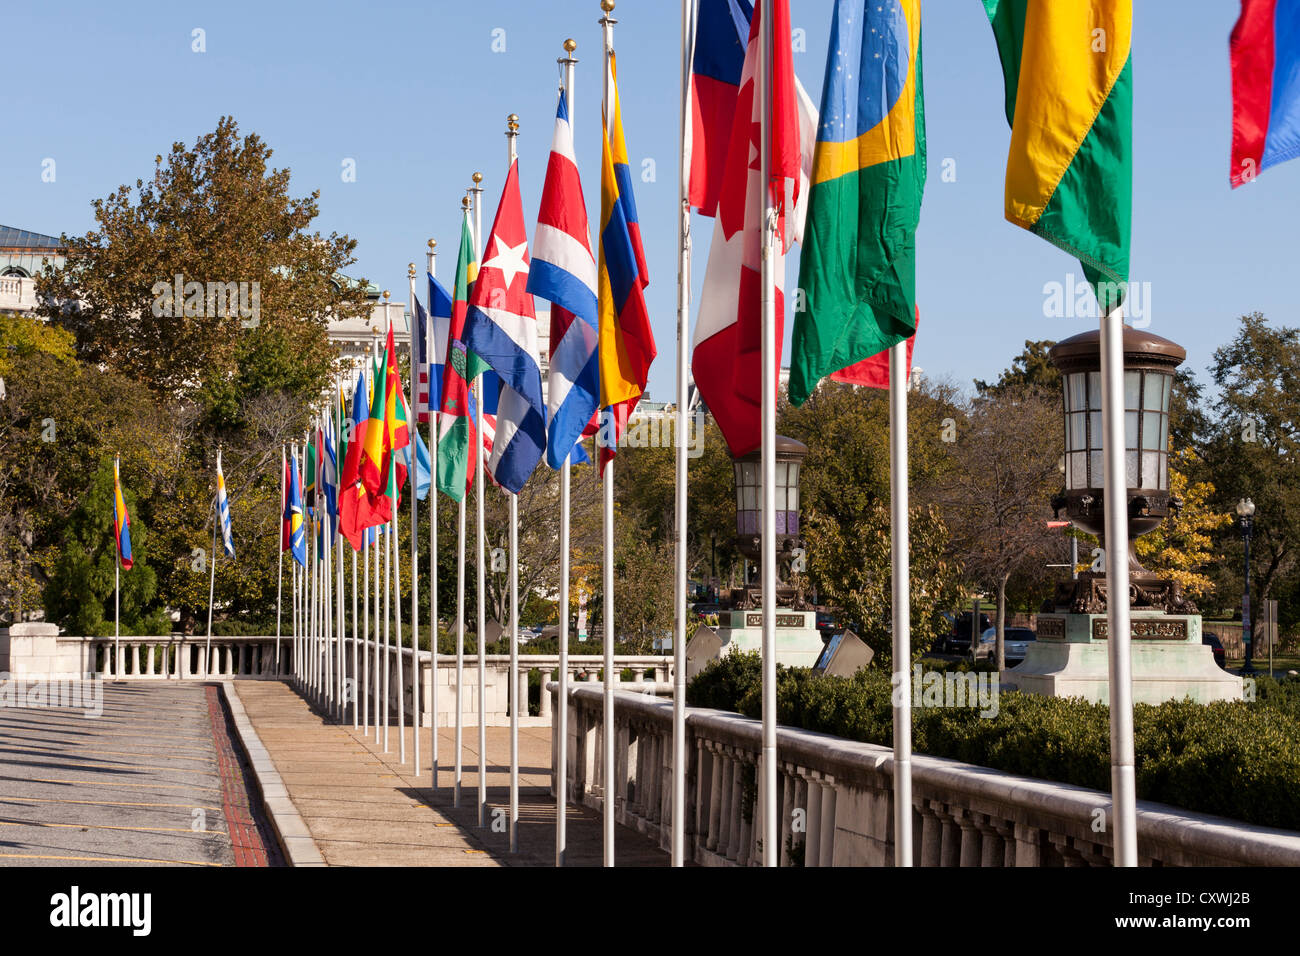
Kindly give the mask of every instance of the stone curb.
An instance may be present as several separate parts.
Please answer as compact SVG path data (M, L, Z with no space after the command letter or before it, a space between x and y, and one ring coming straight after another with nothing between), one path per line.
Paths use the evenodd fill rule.
M258 789L262 797L264 809L271 822L288 865L296 867L327 865L305 822L290 799L286 788L267 752L246 714L232 681L219 681L231 714L235 729L251 765Z

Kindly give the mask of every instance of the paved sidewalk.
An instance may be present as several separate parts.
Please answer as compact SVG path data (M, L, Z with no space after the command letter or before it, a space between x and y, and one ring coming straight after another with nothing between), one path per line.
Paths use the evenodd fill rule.
M117 684L102 682L102 714L91 707L50 706L48 701L0 707L0 866L82 866L131 865L261 866L280 862L278 850L252 800L241 755L230 739L225 713L216 685L152 683Z
M487 728L488 827L477 827L477 727L465 728L461 808L452 807L454 728L439 728L440 769L438 791L432 790L429 763L430 729L421 729L421 778L412 777L412 730L406 727L407 763L399 764L397 725L389 727L390 752L386 754L372 727L369 738L362 731L329 722L287 684L275 681L234 681L233 688L328 865L437 866L553 866L555 804L550 792L550 727L520 727L520 794L519 853L509 854L508 834L491 830L493 808L509 809L509 728ZM600 816L585 807L568 807L568 866L595 866L601 863ZM620 826L615 840L619 866L668 866L669 858L642 835Z

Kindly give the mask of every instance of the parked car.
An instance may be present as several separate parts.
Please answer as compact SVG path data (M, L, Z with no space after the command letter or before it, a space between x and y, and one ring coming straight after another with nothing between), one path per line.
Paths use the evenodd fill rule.
M701 623L709 616L719 614L722 609L721 604L714 602L698 602L692 606L692 611Z
M1006 627L1004 631L1004 659L1007 663L1024 661L1030 643L1036 641L1036 634L1032 629L1025 627ZM996 627L989 627L983 632L976 653L976 659L993 658L996 653Z
M950 654L969 654L971 638L971 612L967 611L955 616L952 620L952 626L950 631L944 639L943 646L944 652ZM981 613L979 617L979 630L982 634L993 623L987 614Z
M827 611L817 611L815 615L815 628L818 631L824 642L828 640L836 633L842 629L837 625L834 613Z
M1211 647L1215 663L1222 669L1226 669L1226 651L1218 635L1213 632L1203 631L1202 639L1202 643Z

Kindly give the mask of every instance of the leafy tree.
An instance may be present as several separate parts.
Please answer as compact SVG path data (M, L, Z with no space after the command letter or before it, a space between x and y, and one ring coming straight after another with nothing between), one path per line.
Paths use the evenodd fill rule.
M995 397L1005 391L1029 387L1047 394L1060 396L1061 384L1060 373L1051 362L1048 353L1056 343L1051 340L1026 340L1024 349L1021 354L1013 359L1010 367L1001 373L997 382L991 384L977 379L975 383L978 394L985 397Z
M1213 588L1213 582L1203 570L1213 563L1215 557L1213 533L1232 525L1232 519L1226 512L1216 510L1209 504L1215 493L1214 486L1207 482L1192 482L1186 477L1183 466L1192 456L1184 450L1172 455L1169 465L1169 490L1171 497L1180 499L1182 504L1179 510L1165 519L1158 528L1136 540L1135 549L1138 558L1148 570L1174 580L1189 596L1198 601L1204 600Z

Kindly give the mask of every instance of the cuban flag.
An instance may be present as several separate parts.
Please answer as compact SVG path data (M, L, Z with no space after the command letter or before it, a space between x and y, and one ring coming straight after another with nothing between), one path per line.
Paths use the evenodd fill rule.
M548 430L546 454L548 466L558 470L569 455L577 462L588 460L580 442L584 433L595 433L591 426L598 411L600 391L598 347L597 265L590 246L587 210L574 151L566 96L561 92L533 248L533 255L527 290L553 303L550 315L550 360L548 378Z
M699 0L695 42L691 60L690 93L691 121L686 149L690 169L689 204L706 216L714 216L721 192L733 120L739 95L753 8L747 0Z
M219 448L216 463L216 504L220 525L224 550L229 558L235 559L230 512L228 500L221 463L221 451Z
M511 163L495 219L469 300L465 326L465 344L470 357L471 379L484 364L497 372L500 387L491 455L488 466L496 482L512 494L520 491L542 457L546 442L546 427L538 356L537 324L532 297L526 290L530 263L518 177L518 161Z

